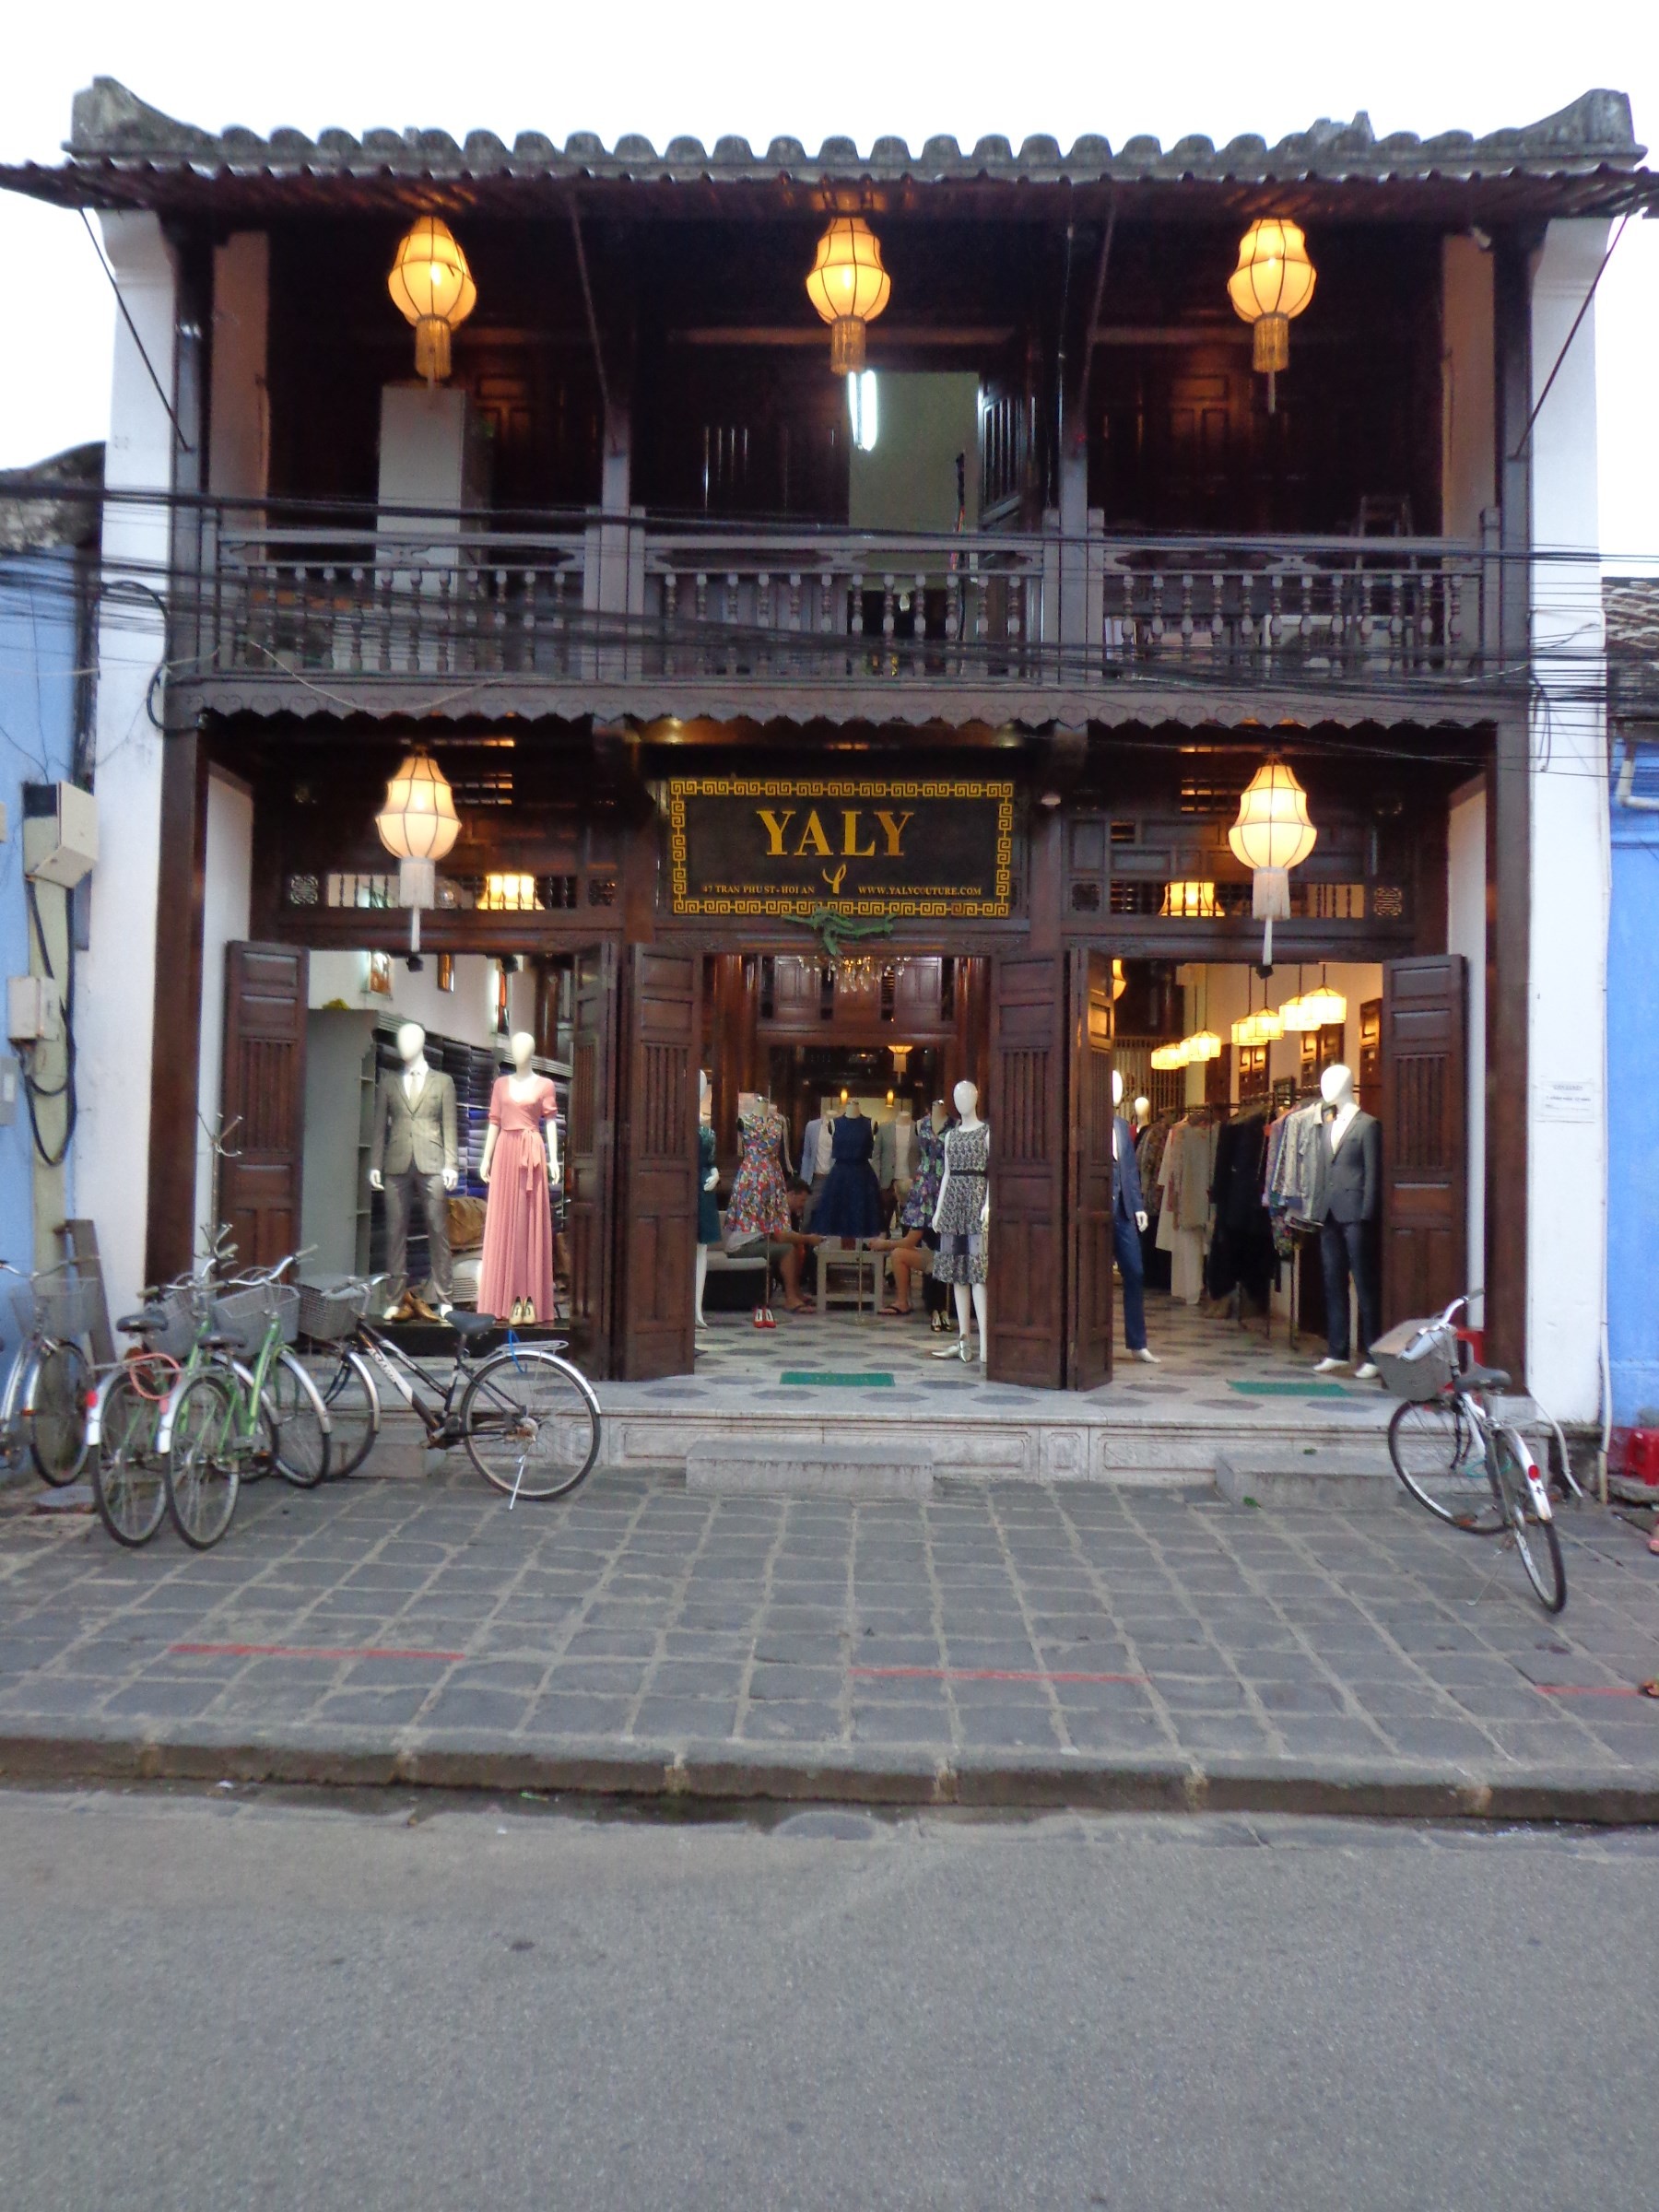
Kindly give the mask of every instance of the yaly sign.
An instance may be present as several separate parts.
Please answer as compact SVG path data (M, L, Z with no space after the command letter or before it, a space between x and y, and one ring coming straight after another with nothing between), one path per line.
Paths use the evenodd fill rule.
M1007 917L1011 903L1014 796L1011 780L885 779L672 778L668 805L671 901L676 915L804 916L822 908L870 918Z

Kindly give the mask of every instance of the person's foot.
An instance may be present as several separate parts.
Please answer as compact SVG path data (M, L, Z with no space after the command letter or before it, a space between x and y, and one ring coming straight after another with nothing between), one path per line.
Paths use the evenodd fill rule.
M1379 1371L1375 1364L1368 1360L1355 1370L1355 1379L1367 1381L1378 1378Z
M908 1304L902 1305L894 1303L882 1306L879 1310L879 1317L908 1317L912 1310Z
M1151 1353L1148 1347L1144 1346L1131 1349L1130 1357L1140 1362L1150 1364L1161 1364L1159 1357Z
M1325 1374L1347 1369L1349 1363L1347 1359L1326 1356L1315 1363L1312 1371L1316 1374Z

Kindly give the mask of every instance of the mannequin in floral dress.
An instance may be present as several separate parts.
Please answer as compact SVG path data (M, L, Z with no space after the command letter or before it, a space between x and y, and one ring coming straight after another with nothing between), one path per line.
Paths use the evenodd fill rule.
M728 1247L759 1237L781 1240L793 1225L787 1201L784 1157L784 1118L764 1098L753 1097L739 1112L739 1130L742 1150L724 1218L724 1233Z
M555 1086L550 1079L533 1071L534 1037L520 1031L510 1040L514 1073L498 1078L492 1088L486 1137L479 1172L488 1190L477 1310L512 1323L550 1322L553 1318L553 1234L548 1183L557 1178Z

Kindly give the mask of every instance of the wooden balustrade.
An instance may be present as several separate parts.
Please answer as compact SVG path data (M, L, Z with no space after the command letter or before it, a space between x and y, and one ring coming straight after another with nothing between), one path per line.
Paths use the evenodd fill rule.
M1183 671L1240 683L1297 677L1351 684L1462 682L1483 670L1494 583L1481 547L1430 539L1113 539L982 533L949 538L769 528L665 529L634 516L596 518L553 534L459 537L452 522L399 520L397 535L358 530L209 528L199 608L202 676L378 678L512 677L555 683L593 678L813 685L969 683L1110 685L1137 675Z

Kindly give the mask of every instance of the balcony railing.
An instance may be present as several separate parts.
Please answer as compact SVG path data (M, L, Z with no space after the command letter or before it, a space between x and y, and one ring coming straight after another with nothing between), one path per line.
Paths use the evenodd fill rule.
M934 536L753 525L662 526L639 514L579 520L549 533L464 535L453 520L399 518L395 528L253 527L229 515L209 517L199 604L198 680L518 677L530 682L743 686L1112 686L1146 677L1245 683L1302 680L1326 687L1464 683L1489 668L1496 562L1488 547L1441 539L1329 537L1108 538L1101 530Z

